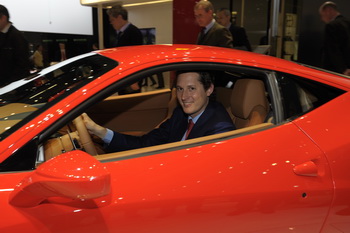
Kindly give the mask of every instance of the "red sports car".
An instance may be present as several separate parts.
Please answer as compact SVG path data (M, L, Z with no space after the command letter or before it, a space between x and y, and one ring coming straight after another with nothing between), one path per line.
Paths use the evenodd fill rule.
M350 232L350 79L346 77L268 56L230 49L190 45L152 45L119 48L93 52L64 61L0 89L0 203L2 214L0 221L0 232L85 232L133 232L187 232L192 233L257 232L261 233L288 232ZM228 132L177 142L107 154L102 143L88 132L80 114L86 113L98 124L126 134L142 135L150 131L171 115L177 103L173 86L175 72L185 70L210 71L215 78L215 91L212 97L226 108L237 129ZM165 88L143 87L141 92L135 93L141 81L153 75L164 80Z

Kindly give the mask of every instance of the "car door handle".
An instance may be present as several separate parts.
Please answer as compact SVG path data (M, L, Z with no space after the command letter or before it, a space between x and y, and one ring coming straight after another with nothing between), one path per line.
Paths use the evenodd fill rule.
M297 165L293 168L294 173L298 175L305 176L317 176L318 174L318 168L316 164L312 161L308 161L301 164Z

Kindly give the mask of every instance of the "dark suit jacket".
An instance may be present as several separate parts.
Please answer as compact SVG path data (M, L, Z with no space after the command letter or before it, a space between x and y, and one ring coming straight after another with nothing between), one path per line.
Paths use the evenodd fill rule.
M177 107L174 111L172 117L159 126L160 127L153 130L147 134L140 137L127 135L122 134L115 132L112 140L107 149L108 152L114 152L151 146L180 141L186 131L188 122L188 116L183 111L181 107ZM236 129L229 115L225 109L220 103L210 101L207 107L194 126L188 137L188 139L211 135L229 131Z
M200 33L199 35L196 44L200 45L204 45L215 46L220 47L233 48L232 42L232 38L231 34L228 29L215 22L214 24L204 36L202 39Z
M343 16L339 15L332 21L325 26L325 31L323 61L323 68L340 73L343 73L346 69L350 68L350 21Z
M25 77L29 75L30 66L29 55L29 48L28 43L24 36L22 32L18 31L12 24L6 34L1 33L0 38L0 86Z
M135 25L131 24L124 30L124 31L116 42L115 44L114 42L114 47L130 46L135 45L142 45L143 43L143 37L141 32Z
M249 41L247 37L245 29L242 27L236 26L232 24L231 23L229 30L231 32L233 39L233 47L235 48L251 51L251 46Z

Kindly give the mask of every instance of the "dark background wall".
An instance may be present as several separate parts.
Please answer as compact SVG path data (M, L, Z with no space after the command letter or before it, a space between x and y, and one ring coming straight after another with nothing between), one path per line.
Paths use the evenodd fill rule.
M320 5L326 1L322 0L303 0L302 2L300 24L299 39L298 60L299 62L318 67L321 67L321 59L323 40L323 31L325 24L321 20L318 11ZM339 10L345 17L350 18L350 0L333 0L337 4Z
M26 38L30 44L30 51L31 55L35 50L35 47L40 44L43 45L43 49L44 65L47 66L52 62L56 62L60 61L60 54L59 43L64 43L66 48L67 58L73 57L85 53L92 51L92 45L94 42L93 36L84 35L62 34L50 33L28 32L23 32Z
M173 3L173 44L195 44L197 39L198 33L200 32L200 28L197 24L194 17L194 7L197 1L198 0L174 0Z

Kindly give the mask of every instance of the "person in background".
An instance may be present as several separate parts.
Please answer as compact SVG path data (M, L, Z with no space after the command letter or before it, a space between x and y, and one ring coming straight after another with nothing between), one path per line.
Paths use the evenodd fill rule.
M121 5L116 5L111 8L107 10L107 15L108 13L110 23L113 27L115 31L115 39L110 47L117 47L137 45L143 45L143 37L141 31L134 25L128 21L128 11ZM118 92L121 95L126 94L137 93L141 92L141 85L138 83L134 83L134 84Z
M13 26L12 22L10 22L10 16L8 11L6 7L0 4L0 86L4 85L25 77L30 74L29 46L29 45L23 34Z
M99 50L99 48L98 43L93 43L92 46L92 50L94 51Z
M128 21L128 11L121 5L116 5L106 11L109 17L109 20L115 31L115 39L111 47L116 47L136 45L142 45L143 43L143 37L141 31L134 25Z
M158 82L158 87L155 88L157 89L161 89L165 87L163 74L160 72L161 73L156 73L157 78ZM149 77L152 83L151 86L155 85L156 83L156 82L152 75L150 76ZM148 86L147 78L145 78L143 83L142 86Z
M43 55L43 47L40 43L39 45L37 45L36 49L32 57L33 62L34 66L36 69L40 69L44 68Z
M214 101L210 101L209 98L214 89L212 78L209 72L195 71L185 71L177 73L176 84L176 95L180 106L176 107L171 117L163 123L157 128L142 136L135 136L127 135L112 131L97 124L91 120L87 114L82 115L85 124L89 132L97 136L103 140L105 144L107 152L114 152L140 148L168 143L205 136L211 135L234 130L235 127L226 109L219 103Z
M59 43L59 49L60 57L60 61L62 61L66 60L68 56L67 55L66 47L65 43Z
M148 86L148 77L150 79L152 83L151 86L155 85L156 83L156 82L152 75L151 76L144 78L143 81L142 86Z
M322 4L319 9L319 13L323 22L326 23L324 34L324 40L323 63L323 68L336 72L341 73L346 75L350 75L350 21L341 14L338 10L337 5L333 2L329 1Z
M194 12L195 18L197 23L202 29L198 37L196 44L201 45L206 45L222 47L233 48L232 40L232 36L228 29L217 23L214 18L214 8L211 2L202 0L197 3L194 8Z
M233 38L233 46L235 49L239 49L249 51L251 51L251 46L247 36L244 28L232 24L231 17L231 12L226 8L221 8L217 13L217 22L228 29L231 33Z

